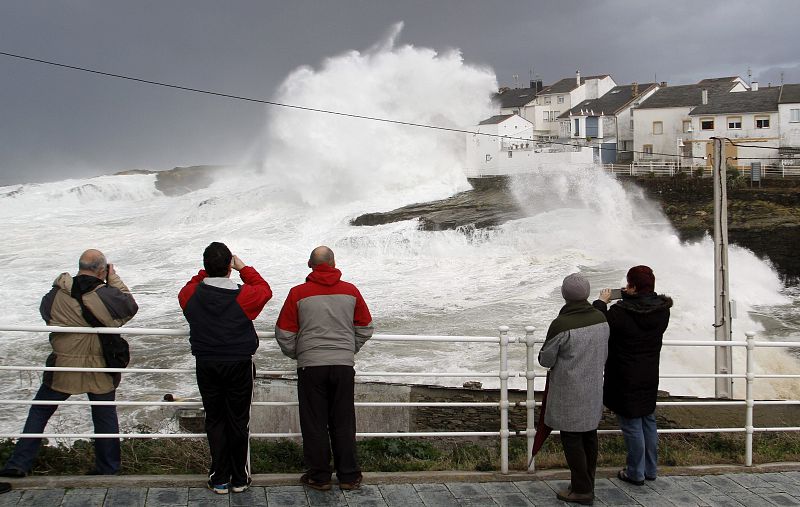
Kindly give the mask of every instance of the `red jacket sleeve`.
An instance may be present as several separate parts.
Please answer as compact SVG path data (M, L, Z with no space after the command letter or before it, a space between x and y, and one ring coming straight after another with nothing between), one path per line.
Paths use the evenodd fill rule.
M360 293L356 288L356 302L354 310L354 325L359 327L368 326L372 321L372 317L365 301Z
M178 297L179 303L182 309L185 309L188 302L194 293L197 287L203 279L207 277L205 270L201 269L180 291Z
M254 320L259 314L272 296L272 292L269 285L253 267L249 266L245 266L240 271L240 277L244 283L237 298L237 302L241 307L246 315L250 320Z

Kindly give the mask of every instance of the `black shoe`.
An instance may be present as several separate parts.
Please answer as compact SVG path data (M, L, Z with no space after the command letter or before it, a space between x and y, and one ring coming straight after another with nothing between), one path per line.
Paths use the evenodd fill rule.
M10 483L2 482L0 482L0 494L5 493L11 491L12 488Z
M321 491L327 491L331 490L331 485L330 481L323 482L314 480L309 477L308 473L301 475L300 482L303 484L313 489Z
M556 495L558 499L564 502L572 503L576 503L584 505L593 505L594 495L591 493L582 494L573 492L569 489L559 491Z
M641 486L644 485L644 480L635 480L628 476L625 470L620 470L617 475L617 478L623 481L637 486Z
M23 471L17 469L11 468L6 468L0 471L0 477L20 478L24 478L27 474Z
M346 482L339 482L340 489L345 490L355 490L360 489L363 477L360 473L357 478L352 481Z

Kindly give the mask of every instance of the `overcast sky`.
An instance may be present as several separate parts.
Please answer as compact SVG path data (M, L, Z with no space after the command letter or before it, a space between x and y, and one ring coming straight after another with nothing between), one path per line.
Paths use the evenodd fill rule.
M466 62L493 68L500 85L513 85L513 74L527 84L532 69L547 85L578 70L584 75L610 73L618 84L654 80L684 85L706 77L737 75L747 78L748 65L762 86L779 83L783 72L785 82L800 82L800 1L694 0L580 0L541 1L403 0L157 1L75 0L66 1L8 0L0 3L0 51L148 79L269 100L288 73L300 65L318 66L323 59L352 49L363 50L377 43L398 20L406 23L398 43L444 50L459 47ZM269 113L268 107L111 79L0 56L0 185L100 174L135 168L166 169L180 165L233 163L240 160L258 142Z

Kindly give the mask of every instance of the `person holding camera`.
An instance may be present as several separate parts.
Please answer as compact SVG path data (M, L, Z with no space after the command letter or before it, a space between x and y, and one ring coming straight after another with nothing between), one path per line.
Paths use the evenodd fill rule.
M590 290L589 281L579 273L574 273L564 278L561 289L565 303L556 319L551 322L538 357L540 365L549 368L544 422L547 427L559 430L564 454L571 473L570 487L557 493L557 498L565 502L592 505L594 498L594 487L598 448L597 429L602 416L602 376L608 350L609 327L603 314L595 309L588 301Z
M621 300L608 307L612 294L611 289L603 289L592 305L605 314L610 327L609 350L605 371L603 390L604 405L617 415L627 449L626 467L617 474L620 480L636 485L643 485L645 480L655 480L657 475L657 452L658 440L655 415L659 378L659 366L663 335L668 326L673 301L670 297L658 294L654 291L655 279L652 269L648 266L641 265L630 268L626 275L627 285L621 291Z
M80 255L78 273L74 277L64 272L56 278L50 291L43 297L40 307L41 316L49 326L75 327L119 327L129 321L138 311L138 307L130 291L117 274L113 264L108 264L103 252L91 248ZM74 394L86 393L91 401L114 401L121 375L102 372L56 372L46 371L43 376L43 382L33 400L64 401ZM52 352L46 360L46 366L90 368L106 368L107 364L99 335L95 333L66 333L54 332L49 335ZM41 438L20 438L0 477L23 477L30 472L41 445ZM120 466L120 442L118 438L95 438L95 467L89 474L109 475L118 473ZM120 433L115 405L91 405L91 411L95 434ZM22 433L41 433L59 405L32 405Z
M180 291L177 299L189 324L191 352L196 357L196 378L205 413L205 427L211 455L208 488L217 494L240 493L248 489L251 483L249 441L249 423L255 373L255 367L252 358L260 343L252 321L257 317L272 296L270 286L253 267L246 265L221 242L212 242L203 253L203 268ZM233 270L238 271L244 285L239 285L229 278Z

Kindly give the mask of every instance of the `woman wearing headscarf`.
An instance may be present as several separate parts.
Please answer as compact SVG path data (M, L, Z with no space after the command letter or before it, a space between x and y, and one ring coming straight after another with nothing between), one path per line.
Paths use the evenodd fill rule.
M630 268L626 275L627 285L622 291L622 299L610 307L611 290L603 289L593 306L605 314L611 330L603 391L604 404L617 415L627 449L626 467L617 474L620 480L636 485L643 485L645 480L655 480L657 473L657 449L658 441L655 416L656 401L659 381L659 364L663 335L668 325L673 302L670 297L658 294L654 291L655 279L652 269L648 266L641 265Z
M588 301L590 286L588 281L582 274L574 273L564 278L561 289L565 303L556 319L550 324L544 344L539 354L539 361L542 366L550 368L546 409L544 415L545 424L551 428L559 430L563 449L571 474L570 488L557 492L557 498L562 501L590 505L594 498L594 481L598 451L597 428L602 416L602 377L608 349L609 327L603 314L594 308Z

